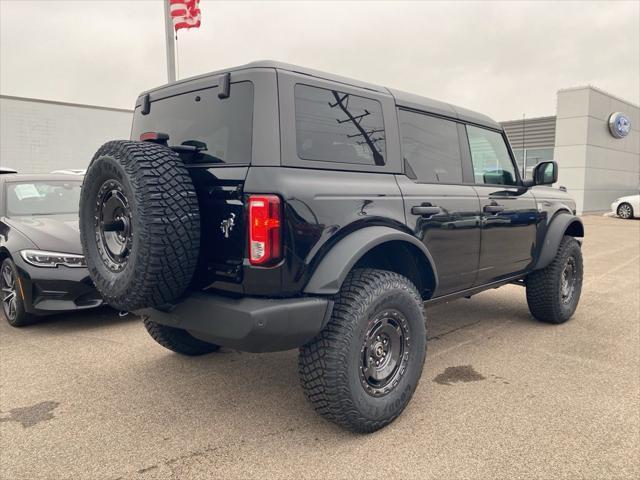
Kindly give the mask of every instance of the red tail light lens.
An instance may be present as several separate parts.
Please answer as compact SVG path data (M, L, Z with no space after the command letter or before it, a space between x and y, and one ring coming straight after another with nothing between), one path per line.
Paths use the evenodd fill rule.
M271 264L278 261L281 257L281 210L280 199L275 195L251 195L248 202L249 214L249 259L251 264L256 265L264 265Z
M169 139L169 135L165 133L157 132L145 132L140 135L140 141L142 141L166 143Z

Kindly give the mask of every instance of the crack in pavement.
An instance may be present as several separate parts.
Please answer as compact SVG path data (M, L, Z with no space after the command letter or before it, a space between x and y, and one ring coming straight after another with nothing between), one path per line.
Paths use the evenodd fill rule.
M232 449L244 445L246 442L243 437L238 440L227 442L217 445L209 445L202 449L194 450L184 454L175 456L158 462L152 465L130 472L136 475L143 475L147 472L157 469L164 465L171 470L172 477L174 476L176 464L184 461L206 456L210 453L214 453L223 449ZM259 436L252 437L252 440L258 441L285 433L290 433L300 429L290 427L285 429L272 432ZM127 477L120 475L113 480L120 480Z
M467 328L478 324L482 322L479 320L474 322L467 324L461 326L448 331L441 334L435 335L431 337L428 337L427 340L436 340L440 339L445 336L450 334Z

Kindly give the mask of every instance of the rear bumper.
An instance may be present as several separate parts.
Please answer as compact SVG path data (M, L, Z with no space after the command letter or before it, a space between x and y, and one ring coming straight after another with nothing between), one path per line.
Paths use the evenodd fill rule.
M300 347L317 335L327 323L334 303L323 297L310 297L274 299L247 297L237 299L202 292L193 294L184 301L168 309L161 310L152 308L137 310L136 314L147 316L153 321L163 325L179 328L186 330L196 338L227 347L250 352L280 351Z

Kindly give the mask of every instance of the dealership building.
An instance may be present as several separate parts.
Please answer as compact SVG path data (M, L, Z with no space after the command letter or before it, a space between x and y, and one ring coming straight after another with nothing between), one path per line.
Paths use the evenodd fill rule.
M515 153L521 171L527 176L538 161L555 160L559 166L559 183L576 199L578 213L607 211L612 201L621 196L638 193L640 182L640 107L591 86L559 90L555 115L502 122ZM43 173L58 169L85 168L96 150L107 140L129 138L132 118L132 110L111 108L0 95L0 166L13 168L26 173Z
M522 171L529 172L538 161L555 160L559 166L558 185L563 185L576 200L578 213L607 211L612 201L619 197L638 193L640 186L640 107L591 86L559 90L557 94L556 115L544 117L502 122ZM626 128L620 132L609 122L618 119L626 120Z

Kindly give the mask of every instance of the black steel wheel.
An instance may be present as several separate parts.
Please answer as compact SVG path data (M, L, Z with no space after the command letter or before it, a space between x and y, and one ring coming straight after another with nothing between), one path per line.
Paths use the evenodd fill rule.
M382 311L371 321L363 343L360 370L360 377L362 385L369 394L378 397L388 394L392 389L396 387L400 379L405 372L409 357L410 345L409 325L404 315L398 311L394 309Z
M132 246L133 233L131 208L122 184L114 179L109 179L103 183L98 192L94 213L96 241L101 258L105 265L112 271L117 272L121 270L126 266Z
M15 327L23 326L32 323L36 318L32 315L28 314L25 310L19 283L17 268L12 260L8 258L2 262L0 269L0 284L2 292L2 306L3 312L9 324Z
M561 279L560 292L562 304L571 304L576 289L577 271L576 260L573 256L567 257L567 259L561 274Z
M617 214L620 218L625 219L629 219L633 217L633 210L632 206L628 203L622 203L618 206L617 210Z
M317 337L299 350L299 377L306 396L318 413L334 423L355 432L372 432L386 426L398 417L411 399L420 378L426 353L426 329L422 299L410 280L394 272L368 268L353 270L347 277L334 301L332 317Z

